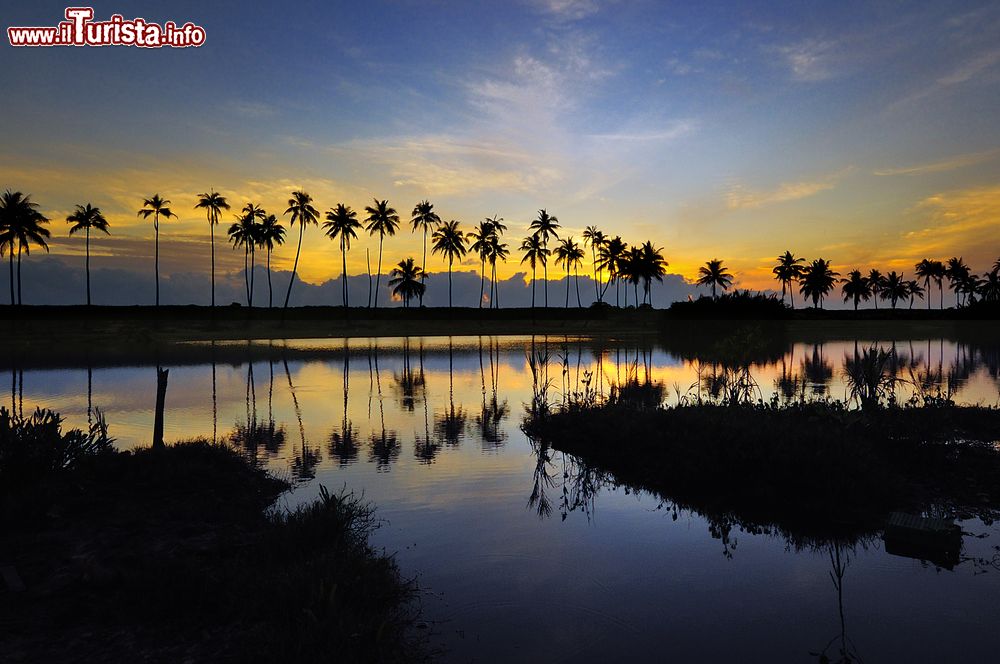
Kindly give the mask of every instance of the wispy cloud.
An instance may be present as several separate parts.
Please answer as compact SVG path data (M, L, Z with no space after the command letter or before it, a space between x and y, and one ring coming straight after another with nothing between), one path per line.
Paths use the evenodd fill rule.
M969 58L954 68L947 74L939 77L930 83L889 105L887 110L891 111L946 91L956 86L976 79L988 72L1000 62L1000 48L993 48L981 52Z
M877 170L872 173L879 176L918 175L951 171L993 160L1000 155L1000 148L989 151L957 155L937 161L914 165Z
M834 77L836 73L835 63L837 56L837 42L829 40L822 40L810 39L795 44L778 48L791 72L794 80L808 82L822 81Z
M697 128L697 122L693 120L678 120L661 129L654 129L642 131L628 131L598 134L592 134L591 138L604 141L649 142L661 142L674 140L689 134Z
M808 198L821 192L833 189L841 178L847 174L853 169L849 168L820 179L782 183L772 190L752 190L739 183L732 185L726 193L726 200L727 208L731 210L756 208Z
M600 3L596 0L530 0L532 4L540 11L560 20L576 21L597 13L600 9Z

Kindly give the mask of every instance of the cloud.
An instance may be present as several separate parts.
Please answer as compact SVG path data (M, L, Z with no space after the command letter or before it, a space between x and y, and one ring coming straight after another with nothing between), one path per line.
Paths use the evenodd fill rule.
M971 188L938 193L921 200L910 212L916 216L916 228L903 233L901 252L914 260L926 257L964 256L973 264L991 264L995 260L1000 242L1000 226L996 223L1000 215L1000 184L986 187Z
M838 43L833 41L811 39L792 45L778 48L791 72L794 80L806 82L814 82L829 79L836 75L836 62L838 58Z
M532 3L537 10L549 15L557 20L574 21L582 19L597 13L600 9L600 3L596 0L533 0Z
M725 196L727 208L733 210L755 208L803 199L834 188L839 180L852 169L847 169L818 180L781 183L778 187L771 190L752 190L738 183L731 186Z
M691 133L697 128L697 122L692 120L679 120L662 129L655 129L644 131L595 134L590 137L602 141L619 141L656 142L671 141Z
M960 64L949 73L938 78L929 84L894 102L888 106L887 110L891 111L946 91L953 87L973 80L994 67L1000 60L1000 49L994 48L979 53Z
M275 108L267 104L257 101L239 100L235 100L229 103L229 108L235 113L244 117L251 118L262 118L275 116L277 112Z
M979 164L993 159L1000 155L1000 148L989 151L957 155L938 161L916 165L877 170L872 173L879 176L919 175L952 171L969 166Z

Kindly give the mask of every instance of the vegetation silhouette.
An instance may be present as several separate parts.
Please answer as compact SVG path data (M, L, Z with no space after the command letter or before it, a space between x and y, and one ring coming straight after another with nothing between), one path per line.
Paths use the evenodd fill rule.
M292 192L285 215L290 215L290 226L299 225L299 235L295 257L283 308L287 309L292 289L295 279L303 240L304 230L307 225L318 225L319 213L313 205L313 199L307 192L299 190Z
M370 305L377 309L378 304L379 282L380 284L383 245L385 236L394 236L399 225L400 219L395 209L389 206L387 201L374 199L374 206L366 206L365 210L369 215L366 219L366 231L373 236L378 233L379 239L379 249L374 296L373 301Z
M159 244L159 224L161 215L167 219L176 216L169 207L170 201L164 199L157 193L149 198L144 199L143 206L136 214L146 220L153 216L154 238L154 262L155 284L155 307L160 305L158 248Z
M215 307L216 302L215 297L215 228L219 223L223 211L231 209L226 197L224 197L213 189L208 192L199 194L195 209L205 209L210 229L211 257L211 306Z
M357 239L357 229L362 228L362 224L357 220L357 213L348 206L338 202L337 208L331 208L326 214L327 221L323 224L327 236L334 240L339 239L342 256L342 303L345 308L349 306L346 258L352 239Z
M71 224L69 231L70 236L82 230L85 234L85 240L86 256L85 260L86 282L86 305L91 306L90 263L90 237L92 229L110 235L109 225L99 208L92 207L90 203L84 205L77 205L75 212L67 217L66 221Z
M411 224L413 233L419 230L422 232L422 245L423 249L422 260L422 265L427 266L427 239L429 230L434 230L440 225L442 221L438 214L433 210L433 204L426 200L417 203L414 208L411 215ZM420 294L419 306L423 306L423 290ZM422 277L422 282L426 275L425 273ZM346 278L346 264L345 266L345 280Z

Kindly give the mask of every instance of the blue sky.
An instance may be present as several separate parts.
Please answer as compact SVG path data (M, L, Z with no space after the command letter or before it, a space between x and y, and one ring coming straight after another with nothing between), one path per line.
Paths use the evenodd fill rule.
M140 269L151 255L151 228L134 217L142 200L156 190L172 200L180 219L165 225L166 271L207 269L205 219L192 209L195 194L213 186L240 203L250 199L280 213L291 189L305 186L324 210L342 201L360 209L374 196L388 199L404 214L421 198L430 198L445 217L470 225L494 213L506 218L515 246L537 209L545 206L575 236L592 223L633 243L653 239L679 274L691 276L702 261L718 256L731 265L743 285L764 287L772 258L785 250L832 259L839 270L872 266L910 270L918 258L962 255L981 271L1000 253L1000 6L987 2L904 2L684 3L583 0L524 0L507 2L135 2L94 5L98 19L116 12L153 21L192 21L207 28L206 46L187 50L2 48L5 148L0 155L0 186L32 192L58 228L75 203L90 201L108 211L115 234L101 246L108 265ZM311 228L301 273L318 284L340 273L336 246ZM65 5L44 1L6 9L4 25L55 25ZM386 243L387 263L419 252L419 238L406 232ZM77 261L79 242L59 237L52 252ZM364 241L349 257L349 272L364 272ZM275 255L276 266L288 268L295 252L287 247ZM240 262L225 248L231 269Z

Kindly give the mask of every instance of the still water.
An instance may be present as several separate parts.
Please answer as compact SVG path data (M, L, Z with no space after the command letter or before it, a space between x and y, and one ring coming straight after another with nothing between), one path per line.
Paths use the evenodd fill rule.
M548 365L540 383L552 403L588 386L600 393L631 377L664 382L671 400L718 397L725 368L710 355L646 340L600 341L548 336L266 341L183 344L140 366L19 367L9 372L11 406L26 411L40 405L61 412L70 426L83 426L99 407L120 447L150 444L156 394L156 363L170 370L164 423L167 441L200 437L231 441L297 487L280 500L290 506L317 496L319 485L354 490L374 502L384 523L374 536L374 544L394 554L403 574L419 578L424 615L446 662L664 660L815 661L821 651L836 660L844 652L863 661L995 661L1000 647L1000 526L964 520L963 560L952 569L886 552L880 539L847 546L799 550L777 537L739 533L723 543L699 515L663 509L662 499L599 479L584 487L575 460L552 450L540 454L520 429L526 408L539 388L539 373L531 373L531 357ZM1000 393L999 345L940 339L882 341L854 339L788 343L749 361L757 399L848 398L843 366L859 348L875 343L894 352L897 400L940 394L961 403L997 404Z

